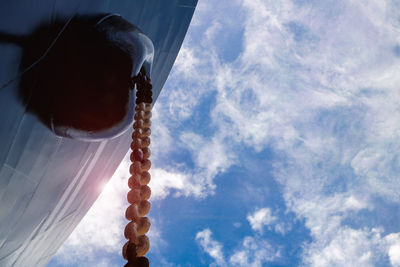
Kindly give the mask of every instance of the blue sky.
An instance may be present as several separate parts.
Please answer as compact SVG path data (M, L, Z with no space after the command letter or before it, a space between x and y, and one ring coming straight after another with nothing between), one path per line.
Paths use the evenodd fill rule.
M199 3L186 38L170 76L155 106L152 131L152 171L151 250L148 255L152 266L400 266L400 127L400 55L400 2L377 0L356 1L270 0L243 0L209 1L204 0ZM125 221L128 163L125 159L98 200L48 266L122 266L121 251Z

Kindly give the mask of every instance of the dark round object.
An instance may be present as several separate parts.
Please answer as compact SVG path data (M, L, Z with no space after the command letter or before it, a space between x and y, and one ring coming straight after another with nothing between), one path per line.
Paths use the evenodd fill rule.
M136 98L136 100L137 103L136 104L143 102L146 103L146 102L149 98L153 98L152 97L151 95L142 95Z
M136 245L132 243L129 243L126 250L126 256L129 262L134 262L136 259L137 254L136 253Z
M134 260L136 261L129 262L124 265L124 267L149 267L149 260L145 257L139 257Z
M141 143L141 139L139 138L135 138L131 143L131 148L132 150L136 148L141 148L142 144Z
M135 222L132 222L132 221L128 223L125 227L124 231L124 235L126 239L130 240L134 239L137 234L135 231L135 226L136 228L135 224L134 226Z
M137 260L137 265L135 266L142 267L149 267L149 260L145 257L140 257L136 258Z
M139 129L135 129L135 130L132 134L132 139L139 138L141 138L142 134L142 129L138 128Z
M152 90L145 90L143 91L143 95L147 96L145 95L151 95L152 97Z
M133 210L135 209L134 205L130 205L126 210L125 215L126 219L129 220L134 220L135 218L135 213L137 213Z
M37 62L32 69L21 76L19 87L19 96L29 112L33 113L50 129L58 136L87 140L100 140L118 136L131 126L133 119L133 113L135 97L131 82L132 77L139 76L136 80L144 86L147 82L145 74L149 73L154 50L151 40L147 37L136 27L118 15L108 14L100 14L91 16L76 16L66 25L64 20L56 19L52 25L45 23L34 30L32 34L24 39L23 48L23 54L20 65L23 70ZM45 52L53 40L57 40L46 53ZM55 39L63 27L62 35ZM141 70L144 74L138 75Z
M127 201L131 204L138 203L141 199L140 194L141 196L141 192L140 189L132 189L128 192L127 197Z
M143 94L147 94L152 93L152 91L149 86L146 85L146 87L140 88L139 89L136 94L138 96L142 95Z
M141 97L136 99L136 104L143 103L147 103L151 104L153 101L152 97Z
M142 185L147 185L150 181L151 180L151 176L149 172L142 172L140 179L141 186Z
M137 161L133 162L130 166L130 169L129 170L131 175L140 174L141 172L141 162L135 162Z
M139 162L143 161L143 153L141 149L137 149L137 148L133 150L130 156L130 160L133 162L134 161L141 161Z
M133 189L134 188L138 189L139 188L141 187L140 180L139 182L140 177L139 175L139 179L135 177L137 176L135 175L134 175L129 178L128 183L129 188Z

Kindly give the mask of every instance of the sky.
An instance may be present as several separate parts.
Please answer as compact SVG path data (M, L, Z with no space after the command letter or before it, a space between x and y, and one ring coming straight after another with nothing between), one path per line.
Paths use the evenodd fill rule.
M181 50L169 77L154 107L152 133L152 197L150 241L151 249L147 256L153 266L400 266L400 74L400 1L368 0L282 0L200 0ZM124 243L123 230L126 223L125 214L129 161L126 157L91 209L53 259L48 266L123 266L121 248Z

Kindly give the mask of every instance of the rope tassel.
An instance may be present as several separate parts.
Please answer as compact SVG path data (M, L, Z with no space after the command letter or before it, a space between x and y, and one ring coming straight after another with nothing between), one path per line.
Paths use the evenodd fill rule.
M130 189L127 195L127 199L130 204L126 211L125 216L130 222L125 226L124 235L128 240L123 247L122 252L123 256L128 262L124 267L140 267L149 266L149 261L144 255L149 251L150 245L149 239L146 235L150 227L150 220L146 216L150 209L151 205L149 201L151 191L148 185L151 177L148 171L152 165L149 159L151 152L149 148L151 131L150 128L151 124L152 94L152 87L150 79L141 73L133 79L137 87L136 102L132 138L130 159L132 163L129 170L131 175L128 181L128 185Z

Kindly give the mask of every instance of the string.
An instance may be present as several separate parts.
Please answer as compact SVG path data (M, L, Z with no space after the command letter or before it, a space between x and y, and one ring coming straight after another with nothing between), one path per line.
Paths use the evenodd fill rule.
M150 243L146 234L149 230L151 224L149 218L145 217L150 209L150 204L149 200L152 191L148 185L150 181L150 175L148 171L152 165L149 159L151 153L149 147L150 143L151 125L152 93L152 89L151 80L141 72L132 79L133 86L137 88L136 98L134 131L132 135L132 141L131 146L132 152L130 158L132 163L129 171L132 176L128 179L128 185L131 190L127 193L127 199L130 204L125 213L125 217L130 221L126 226L124 231L124 235L128 240L123 247L122 252L123 257L129 261L123 267L149 267L149 262L145 255L148 251L150 247Z

